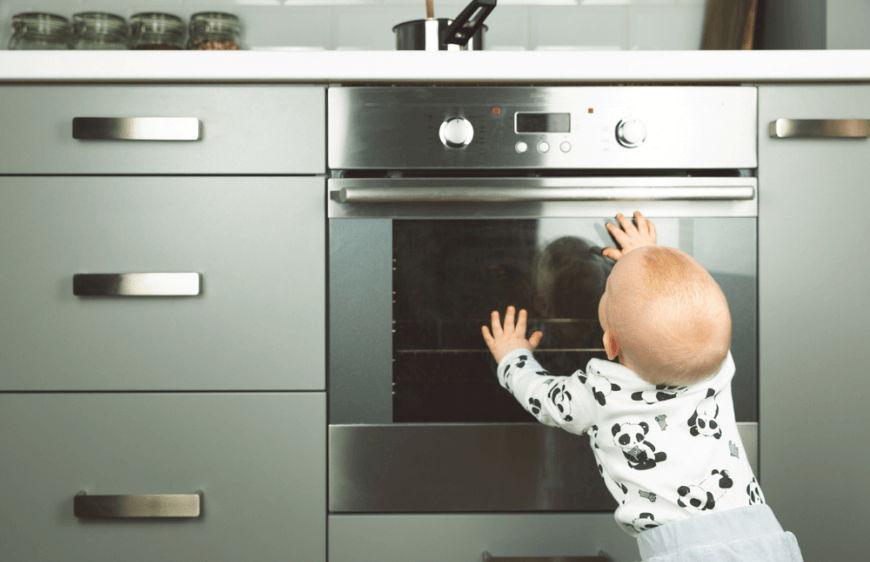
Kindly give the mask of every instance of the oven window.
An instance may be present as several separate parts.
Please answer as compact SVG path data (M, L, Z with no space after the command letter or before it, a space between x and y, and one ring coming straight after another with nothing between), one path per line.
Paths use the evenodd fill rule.
M538 329L545 335L534 355L545 368L558 375L568 375L581 368L593 357L607 359L602 345L603 333L598 320L598 305L614 261L600 255L602 248L578 231L576 221L539 219L529 220L393 220L393 423L536 422L498 382L495 373L497 366L483 340L480 326L490 324L490 312L498 310L502 318L509 304L529 312L528 335Z

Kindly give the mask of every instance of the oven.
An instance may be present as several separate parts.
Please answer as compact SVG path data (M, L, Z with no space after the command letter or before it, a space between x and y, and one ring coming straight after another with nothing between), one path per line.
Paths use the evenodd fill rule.
M503 314L509 304L529 311L529 333L540 329L545 335L534 356L555 375L570 375L594 357L606 360L596 309L614 261L601 255L602 248L618 246L603 225L638 210L655 224L659 244L685 250L710 272L725 293L732 316L732 353L737 369L732 388L740 433L756 473L758 420L756 90L750 87L511 87L471 86L463 87L337 87L328 89L329 347L328 359L329 441L329 508L331 513L610 512L618 506L601 480L587 438L539 424L496 380L496 365L480 333L494 309Z

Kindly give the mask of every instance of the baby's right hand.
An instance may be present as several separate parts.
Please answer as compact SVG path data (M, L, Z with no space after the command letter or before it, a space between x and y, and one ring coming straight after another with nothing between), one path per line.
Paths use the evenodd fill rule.
M646 220L638 210L634 214L637 221L637 227L635 227L631 220L621 214L617 214L616 217L625 231L610 223L606 223L606 227L620 245L623 251L613 248L605 248L602 252L603 255L611 258L617 261L632 250L643 246L656 245L656 231L652 222Z

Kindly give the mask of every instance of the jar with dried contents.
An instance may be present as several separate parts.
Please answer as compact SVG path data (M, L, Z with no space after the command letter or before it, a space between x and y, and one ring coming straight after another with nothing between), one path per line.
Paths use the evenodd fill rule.
M235 15L218 12L201 12L192 15L190 21L190 33L187 48L191 50L237 50L241 49L239 20Z
M8 48L12 50L64 50L69 49L71 38L71 30L69 22L66 18L55 14L39 12L28 12L14 15L12 23L12 36Z
M180 50L184 49L185 28L182 20L173 14L154 12L134 14L131 18L131 41L130 48L134 50Z
M80 50L128 50L129 36L129 31L126 21L121 17L113 14L98 12L85 12L73 14L73 49Z

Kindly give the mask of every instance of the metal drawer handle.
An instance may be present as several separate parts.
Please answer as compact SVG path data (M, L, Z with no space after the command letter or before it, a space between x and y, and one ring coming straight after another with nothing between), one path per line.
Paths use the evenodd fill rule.
M840 138L870 138L870 120L858 119L821 119L817 120L801 119L778 119L769 124L769 136L775 138L817 138L821 137Z
M111 495L89 496L86 492L82 491L74 497L74 516L78 518L150 518L159 517L192 518L200 517L201 509L202 491L192 494L129 495Z
M192 141L201 139L200 119L184 117L141 117L119 118L95 117L74 117L72 124L73 139L88 140L150 140L173 141Z
M78 296L98 296L102 297L129 296L195 296L200 294L200 273L127 273L123 274L73 274L73 295Z
M337 199L343 203L399 203L514 202L579 201L624 201L677 200L752 200L755 193L754 186L711 186L707 187L544 187L537 188L511 187L494 188L458 187L427 188L423 187L399 187L379 188L355 187L341 188Z
M483 562L609 562L609 557L603 551L599 551L598 556L572 557L494 557L484 550L483 555Z

